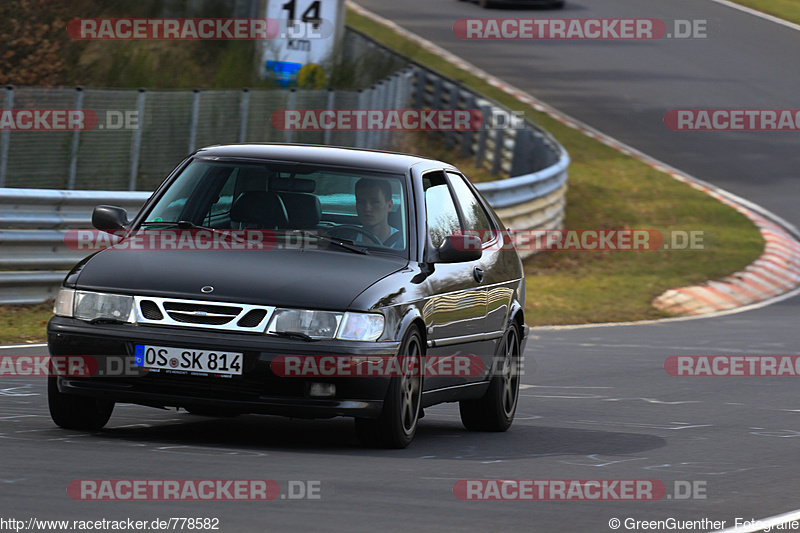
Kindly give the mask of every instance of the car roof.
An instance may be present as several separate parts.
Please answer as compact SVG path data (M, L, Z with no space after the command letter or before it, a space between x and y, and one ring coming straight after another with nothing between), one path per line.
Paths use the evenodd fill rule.
M243 144L218 145L201 148L195 152L194 157L207 157L261 159L276 161L284 161L318 165L343 166L354 168L404 173L414 164L422 163L439 168L453 168L452 165L425 157L386 151L304 144L266 143L249 143Z

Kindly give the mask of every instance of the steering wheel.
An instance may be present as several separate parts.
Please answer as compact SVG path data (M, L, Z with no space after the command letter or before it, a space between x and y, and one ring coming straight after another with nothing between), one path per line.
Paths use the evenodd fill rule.
M343 224L328 230L329 235L340 238L347 239L346 235L349 233L355 233L360 234L366 237L375 244L383 245L383 242L375 235L361 226L349 224ZM345 235L337 235L340 233Z

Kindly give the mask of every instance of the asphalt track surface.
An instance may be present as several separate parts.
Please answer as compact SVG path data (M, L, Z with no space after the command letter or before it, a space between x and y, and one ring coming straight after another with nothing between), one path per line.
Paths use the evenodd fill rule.
M663 366L672 355L751 355L800 353L796 327L799 301L795 297L755 310L708 319L641 325L535 330L527 349L523 387L515 425L505 434L468 433L461 427L454 404L428 409L412 446L402 451L371 451L357 445L350 420L302 421L257 416L217 419L133 406L118 406L106 430L95 432L66 431L54 427L47 413L45 382L42 378L0 377L0 499L3 518L85 520L217 517L220 531L488 531L608 531L611 518L622 520L620 531L644 531L624 520L724 520L729 528L736 519L762 518L798 509L800 406L795 378L670 377ZM453 0L361 3L575 117L674 166L763 205L792 222L798 224L795 133L679 133L666 130L661 120L667 110L677 108L795 108L797 32L708 1L570 1L563 12L504 9L490 12ZM719 30L707 40L620 43L546 42L467 42L454 39L450 28L455 19L470 16L706 18ZM96 502L71 500L65 489L75 479L269 479L277 481L284 497L268 502ZM660 480L669 496L656 501L461 501L454 496L453 485L464 479L613 480ZM319 481L320 499L289 499L289 481ZM0 349L0 355L47 353L44 346ZM684 499L687 482L702 490Z

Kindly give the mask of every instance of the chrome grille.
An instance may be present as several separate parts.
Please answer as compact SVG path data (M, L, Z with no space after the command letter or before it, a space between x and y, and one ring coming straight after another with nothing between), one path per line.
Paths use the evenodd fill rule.
M198 304L177 301L165 301L163 305L167 312L173 311L190 313L195 312L199 312L213 314L238 315L241 311L241 307L234 307L218 305Z
M228 315L224 316L200 315L194 315L190 313L178 312L168 312L169 316L174 320L178 322L185 323L199 324L220 325L226 324L231 321L234 316Z
M263 332L274 308L272 307L242 304L172 299L168 298L142 297L135 297L137 304L137 318L139 323L143 324L216 329L231 331L258 333Z

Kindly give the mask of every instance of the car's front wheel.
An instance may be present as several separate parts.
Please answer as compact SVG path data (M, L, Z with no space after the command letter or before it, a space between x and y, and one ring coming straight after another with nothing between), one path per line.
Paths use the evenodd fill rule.
M422 381L422 368L424 352L421 336L417 327L413 325L406 334L400 352L402 375L391 378L381 414L375 419L355 418L356 432L360 442L366 446L399 449L407 447L413 439L416 431L421 409Z
M462 422L467 429L474 431L493 431L498 432L507 430L511 425L515 415L519 394L519 380L520 342L519 328L513 323L504 336L501 351L492 368L493 375L489 388L482 398L475 400L466 400L459 403Z
M103 428L110 418L114 408L115 402L83 396L64 394L58 390L57 377L48 377L48 405L52 420L60 427L67 429L91 430Z

